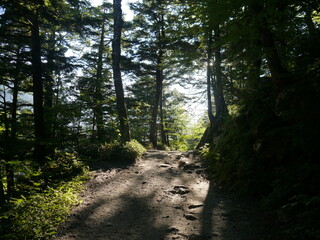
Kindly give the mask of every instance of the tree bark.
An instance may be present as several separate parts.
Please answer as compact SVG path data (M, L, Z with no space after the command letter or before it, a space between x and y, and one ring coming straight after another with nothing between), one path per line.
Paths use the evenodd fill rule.
M113 75L116 95L117 103L117 107L120 124L120 128L121 140L124 143L130 141L131 137L126 105L125 102L123 86L122 82L120 64L121 52L121 48L120 44L121 40L121 34L123 22L122 17L121 0L113 0L114 20L114 35L112 43L112 56L113 64L112 62L113 70Z
M97 140L102 143L105 138L104 133L103 108L102 109L103 102L103 98L101 90L102 86L103 78L102 80L103 60L104 41L105 35L105 25L103 21L101 32L98 54L98 61L97 65L96 82L95 90L96 92L96 103L95 110L97 129Z
M160 99L161 99L160 102L160 129L161 137L161 141L164 145L169 146L169 141L166 133L164 120L163 105L164 100L163 99L163 91L160 92L162 93Z
M212 105L211 88L212 71L211 67L212 55L212 30L211 30L207 33L209 34L208 39L207 58L207 77L206 75L207 81L207 111L210 123L210 125L213 125L215 120L213 113Z
M157 123L158 111L161 100L162 90L163 79L162 78L162 67L161 65L162 61L162 57L163 53L161 48L159 51L159 53L157 62L156 79L156 88L155 99L154 104L152 110L151 124L150 129L150 141L155 149L156 148L157 148L158 143L157 142Z
M3 178L1 170L0 173L0 206L4 204L5 202L5 198L4 185L2 180Z
M4 103L4 124L5 128L4 137L4 151L5 169L7 181L7 199L11 198L14 191L14 172L12 164L10 163L12 151L11 153L10 139L10 126L9 122L7 108L8 110L8 105L6 101L6 91L4 88L4 95L3 99Z
M19 74L21 66L20 51L20 47L18 47L16 53L17 58L16 65L15 69L16 69L13 85L12 94L12 103L10 113L11 111L11 119L10 123L11 129L10 136L8 140L8 157L6 166L7 178L7 183L8 187L7 198L10 199L14 192L15 187L14 174L14 169L10 162L14 161L14 156L16 151L17 137L17 113L18 95L19 87L20 83Z
M54 81L53 77L54 73L54 60L55 42L56 40L55 35L55 31L53 30L50 34L50 40L48 46L47 66L46 68L45 77L44 90L45 88L44 99L44 105L45 115L46 123L45 121L46 135L46 139L53 139L54 135L53 128L53 124L55 120L55 116L53 112L52 113L53 103L53 89ZM50 152L53 152L53 148L51 145L50 150Z
M42 165L45 161L46 150L45 145L45 139L46 135L45 130L44 111L43 104L43 83L42 74L41 51L41 45L39 31L39 22L38 15L36 12L34 16L31 20L31 35L32 67L33 89L34 120L35 142L34 157L35 161Z
M255 23L255 25L259 33L261 41L262 46L266 55L268 66L270 70L273 81L273 87L276 95L282 91L283 91L285 87L289 85L291 81L289 72L284 68L279 54L276 45L274 36L270 28L267 20L263 13L263 8L262 4L256 3L250 5L250 11Z
M215 72L214 95L216 110L216 120L219 122L224 115L228 114L228 111L227 106L225 102L223 90L222 75L222 71L221 67L222 61L221 57L220 36L220 29L219 25L217 25L214 30L214 36L215 48L214 46L215 62L214 66Z
M158 52L157 56L156 77L156 91L154 105L152 109L152 112L150 128L150 141L155 149L156 147L157 149L157 124L158 110L162 100L163 80L163 58L165 45L164 40L165 36L164 23L164 15L162 12L159 24L158 41ZM159 4L161 4L161 1L158 1Z

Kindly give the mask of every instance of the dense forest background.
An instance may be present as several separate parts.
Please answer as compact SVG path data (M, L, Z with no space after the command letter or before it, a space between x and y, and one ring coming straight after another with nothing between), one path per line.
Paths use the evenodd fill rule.
M130 7L134 14L132 21L122 21L121 0L95 7L85 0L0 0L0 7L0 161L0 234L8 239L45 239L53 235L57 226L65 217L69 208L77 202L75 193L81 189L81 183L86 180L89 161L123 159L132 161L147 148L183 150L198 149L210 166L212 179L258 200L279 228L281 239L320 239L319 211L320 193L319 155L320 105L320 49L318 45L320 37L320 3L316 0L241 0L218 1L214 0L142 0L132 3ZM192 92L200 92L201 101L207 101L207 114L191 126L191 119L186 110L186 103L196 99L190 99ZM177 85L185 87L184 94L174 89Z

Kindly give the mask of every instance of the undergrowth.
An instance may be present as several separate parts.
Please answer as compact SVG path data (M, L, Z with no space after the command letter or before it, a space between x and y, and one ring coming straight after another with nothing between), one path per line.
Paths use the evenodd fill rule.
M51 239L53 235L57 232L58 227L68 216L72 207L76 206L80 201L77 194L83 189L83 183L89 179L89 173L88 169L77 157L76 153L56 152L54 157L45 165L41 171L32 170L30 165L28 172L21 172L21 179L17 179L17 183L20 189L10 201L0 207L0 239ZM35 182L40 179L46 179L44 181Z
M127 161L132 162L143 155L146 151L146 149L136 140L132 140L129 142L124 143L126 144L121 144L118 142L106 143L102 145L101 146L99 150L100 154L100 155L99 159L103 161Z
M263 94L263 89L254 93L250 93L242 104L238 116L229 116L221 128L221 133L218 137L218 141L212 142L202 149L202 155L209 163L211 170L211 175L216 181L226 184L244 194L260 200L261 204L270 214L279 227L282 234L279 239L312 240L320 239L320 224L318 218L320 214L320 166L318 161L319 155L318 139L320 130L319 123L320 119L318 106L319 98L315 98L316 93L306 95L306 89L300 86L299 91L290 94L282 101L280 110L273 107L274 102L268 100ZM301 105L299 93L304 96L304 103Z

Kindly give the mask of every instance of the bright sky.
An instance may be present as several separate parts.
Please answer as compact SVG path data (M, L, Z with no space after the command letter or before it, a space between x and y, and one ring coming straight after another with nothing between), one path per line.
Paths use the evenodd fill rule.
M206 110L206 105L203 103L199 102L191 103L187 104L187 109L186 109L189 113L191 118L191 122L195 123L203 114ZM140 0L122 0L122 8L124 19L128 21L133 19L133 12L131 11L129 7L129 3L131 3L139 1ZM199 91L191 88L185 89L178 85L176 85L171 88L175 89L189 96L190 96L190 90L192 91L191 92L195 91ZM113 3L113 0L90 0L93 6L98 6L100 5L105 1L112 3ZM199 99L204 97L202 96L198 96ZM191 98L192 96L192 94L191 93ZM206 75L202 76L205 77L205 76Z
M133 16L133 12L129 9L129 5L128 4L132 2L136 2L138 0L122 0L122 9L125 21L126 20L132 20ZM101 5L104 0L90 0L93 6L97 6ZM106 1L111 3L114 1L112 0L106 0Z

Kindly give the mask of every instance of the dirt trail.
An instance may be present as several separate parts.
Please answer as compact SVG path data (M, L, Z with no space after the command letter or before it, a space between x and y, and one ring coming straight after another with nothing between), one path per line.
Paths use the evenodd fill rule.
M192 156L191 152L183 153L175 151L148 151L143 158L134 165L127 168L109 168L108 164L101 163L97 166L92 179L87 185L87 189L83 194L83 203L74 209L68 221L61 226L60 235L55 239L64 240L155 240L180 239L189 239L240 240L255 240L266 239L259 228L260 219L254 214L253 209L246 204L239 203L235 196L222 191L204 178L204 169L198 159Z

